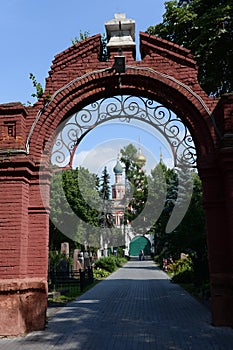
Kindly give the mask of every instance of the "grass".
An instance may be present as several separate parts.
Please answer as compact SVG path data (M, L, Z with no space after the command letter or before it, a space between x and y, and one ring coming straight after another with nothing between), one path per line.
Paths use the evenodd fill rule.
M190 294L194 297L201 302L208 302L210 298L210 288L209 283L206 283L199 287L196 286L192 283L179 283L179 285L183 288Z
M57 290L57 292L61 294L56 296L52 298L48 298L48 306L63 306L68 303L74 300L81 295L91 288L95 286L100 280L94 280L94 282L84 287L83 291L80 290L80 285L78 284L74 286L71 286L68 284L61 285Z

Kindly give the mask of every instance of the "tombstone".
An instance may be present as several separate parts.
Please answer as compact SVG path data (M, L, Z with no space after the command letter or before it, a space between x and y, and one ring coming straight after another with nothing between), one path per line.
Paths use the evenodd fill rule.
M102 253L101 249L98 249L97 252L97 259L100 259L102 255Z
M78 260L79 249L75 249L73 253L73 267L74 271L77 271L79 269Z
M64 242L62 243L61 244L61 254L63 254L69 257L69 243L68 242Z
M75 249L73 255L73 268L74 272L80 271L78 270L82 268L82 267L79 261L79 254L80 250L79 249Z
M60 277L68 277L69 273L69 265L65 257L65 255L60 261L58 266L59 272Z
M106 257L108 257L108 246L106 242L104 245L104 247L103 256Z
M81 267L79 268L83 269L84 267L84 256L83 252L80 251L78 255L78 262L79 262Z

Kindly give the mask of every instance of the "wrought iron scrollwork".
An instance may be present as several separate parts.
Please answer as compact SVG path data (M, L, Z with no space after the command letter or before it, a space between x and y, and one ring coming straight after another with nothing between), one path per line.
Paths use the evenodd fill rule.
M179 117L169 109L153 100L136 96L120 95L109 98L103 98L87 106L70 117L65 123L61 125L53 147L52 156L52 162L58 166L64 167L69 164L78 143L85 133L97 126L105 122L115 119L122 122L129 122L134 119L148 123L155 128L165 137L171 148L176 164L181 164L192 167L196 164L196 151L192 137L188 129Z

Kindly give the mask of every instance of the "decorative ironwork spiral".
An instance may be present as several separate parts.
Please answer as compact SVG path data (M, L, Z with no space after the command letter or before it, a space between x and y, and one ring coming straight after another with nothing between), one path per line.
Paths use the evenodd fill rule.
M94 127L110 120L117 119L122 122L130 122L131 119L136 119L148 123L159 131L166 139L169 143L177 163L192 167L196 164L196 151L192 137L188 129L179 117L168 108L151 99L147 99L142 97L125 95L119 95L109 98L103 98L87 106L73 115L60 126L60 130L55 141L52 152L52 162L61 167L67 166L69 164L72 154L75 150L78 143L81 137L85 132L94 128Z

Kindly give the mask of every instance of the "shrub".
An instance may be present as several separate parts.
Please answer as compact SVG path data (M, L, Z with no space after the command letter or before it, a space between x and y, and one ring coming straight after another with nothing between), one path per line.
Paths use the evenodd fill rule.
M93 275L95 279L100 279L108 277L109 274L111 274L107 271L100 268L97 268L93 270Z
M116 263L117 267L122 267L128 260L125 258L121 257L117 257L116 259Z
M192 283L194 279L193 264L191 259L188 255L186 258L177 260L177 261L168 265L168 269L172 276L171 281L175 283Z
M113 272L118 268L122 266L127 260L123 258L119 258L115 256L110 256L108 257L102 257L98 260L95 263L96 268L99 268L107 271L111 273Z
M173 276L171 280L174 283L192 283L193 281L193 271L191 270L185 270L183 271L178 273Z
M183 259L180 259L176 261L175 262L168 265L168 270L175 275L181 273L185 271L191 271L193 270L193 266L192 261L190 257L187 257Z
M103 269L109 272L113 272L117 269L116 260L114 257L110 256L108 257L102 257L98 260L96 261L95 266L98 268Z

